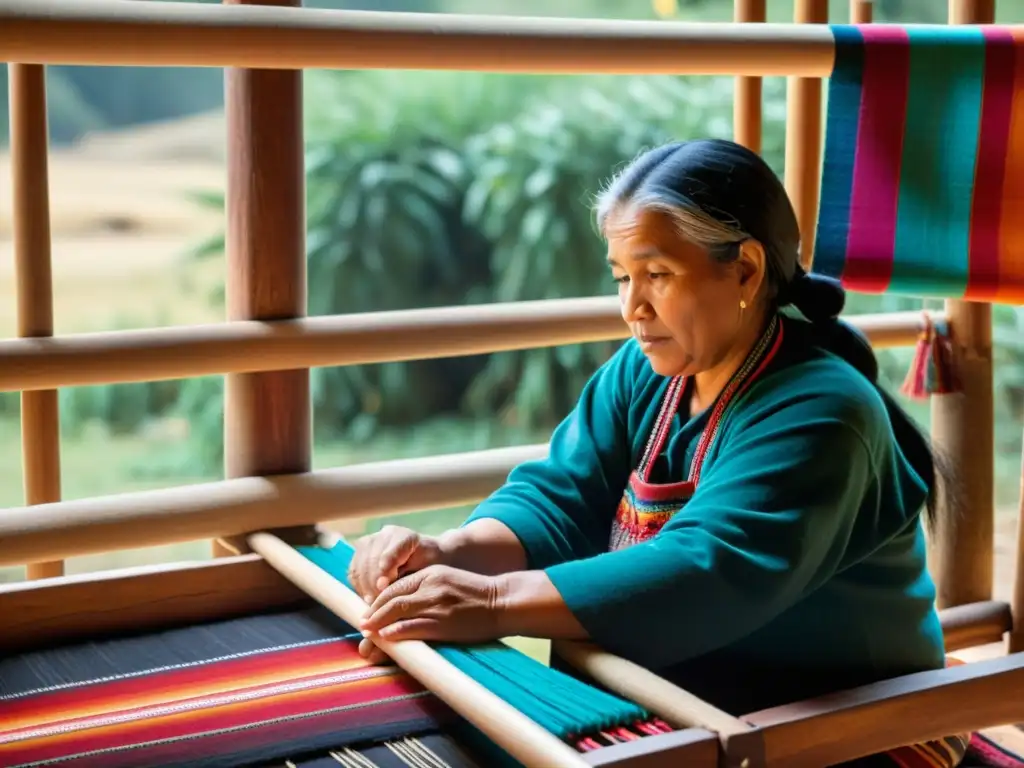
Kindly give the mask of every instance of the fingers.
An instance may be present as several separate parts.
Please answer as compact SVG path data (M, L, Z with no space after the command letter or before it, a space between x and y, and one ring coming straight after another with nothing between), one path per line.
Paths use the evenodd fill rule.
M419 617L406 620L402 620L382 628L378 634L383 639L393 642L412 640L418 640L429 641L442 639L441 624L437 619L426 617Z
M359 642L358 651L361 656L367 659L368 662L373 665L383 665L389 661L385 653L368 638L364 638Z
M420 537L414 531L396 526L385 526L379 532L363 538L357 542L348 575L353 588L365 602L370 603L390 584L396 580L402 568L417 550Z
M419 536L411 531L407 531L402 535L396 536L386 543L381 552L377 566L379 574L374 585L379 593L397 580L399 571L409 560L415 552L419 545Z
M429 571L421 571L400 579L383 590L374 600L362 622L360 628L365 631L376 632L399 619L412 617L425 608L429 609L430 603L419 590L423 582L429 575Z

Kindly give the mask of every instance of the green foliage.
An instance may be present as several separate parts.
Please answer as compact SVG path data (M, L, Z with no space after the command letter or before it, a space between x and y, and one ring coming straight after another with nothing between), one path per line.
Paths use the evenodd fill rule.
M0 419L5 419L18 416L20 413L20 393L16 392L0 392Z
M309 87L319 97L307 116L309 306L313 315L594 295L612 291L602 263L602 245L593 228L591 202L602 181L642 149L679 137L730 134L732 88L727 79L617 77L531 78L460 74L379 72L354 75L321 74ZM438 416L468 417L526 430L547 430L568 411L585 381L616 345L590 344L445 360L321 369L313 373L313 398L319 439L343 438L358 442ZM193 384L177 409L192 422L197 456L220 462L222 391L218 379ZM1002 400L1018 416L1024 405L1024 350L1014 323L1024 323L1015 312L996 312L997 321L1015 341L1000 342L1011 378L997 380ZM782 82L766 81L764 155L781 172L784 116ZM928 303L913 297L850 295L847 314L917 310ZM905 377L913 349L880 352L883 383L895 393ZM223 244L219 236L197 248L197 254L217 253ZM215 195L204 204L223 205Z
M451 73L367 72L356 75L324 73L308 81L307 166L309 313L315 315L593 295L611 292L592 218L591 201L601 181L645 148L679 137L730 134L732 89L730 79L613 77L543 78ZM592 344L463 358L314 370L311 386L318 436L365 440L389 427L406 426L444 414L476 417L523 429L548 429L570 409L584 382L617 345ZM215 383L184 384L179 409L189 415L194 436L206 447L220 444L222 393ZM766 150L781 166L782 134L780 119L768 117ZM224 248L222 234L196 246L191 257L206 258ZM780 82L768 83L768 98L777 102L782 96ZM224 206L218 195L200 195L199 204Z
M602 263L602 244L594 232L590 205L603 180L643 149L675 138L731 134L732 84L729 78L627 77L515 77L461 72L309 72L305 78L307 139L309 312L316 315L594 295L612 291ZM471 417L502 429L544 432L569 410L583 383L616 345L592 344L463 358L315 370L312 391L319 440L342 436L355 443L432 419ZM50 72L51 119L57 139L83 130L180 114L220 103L221 73L215 70L52 68ZM150 472L219 471L223 449L223 380L218 376L179 382L81 388L62 392L62 421L72 433L98 422L115 432L133 431L153 417L182 416L189 420L191 441L185 454ZM1024 350L1021 313L996 312L999 403L1018 419L1024 409ZM764 154L776 171L782 172L784 96L782 79L765 79ZM849 313L896 311L921 307L921 300L897 297L850 296ZM894 350L880 355L883 375L892 390L902 381L912 350ZM729 4L710 0L680 4L680 18L726 20ZM222 254L225 237L220 233L194 247L189 256L198 260ZM442 2L395 0L387 10L438 10ZM916 13L916 0L879 8L880 17ZM196 192L195 204L223 208L221 193ZM306 5L379 8L381 4L324 0ZM592 1L593 15L620 15L613 3ZM770 2L770 18L790 15L791 2ZM18 409L17 396L0 396L0 414ZM536 12L537 4L503 8L505 12ZM583 7L565 8L563 15L588 15ZM209 299L223 304L223 285Z

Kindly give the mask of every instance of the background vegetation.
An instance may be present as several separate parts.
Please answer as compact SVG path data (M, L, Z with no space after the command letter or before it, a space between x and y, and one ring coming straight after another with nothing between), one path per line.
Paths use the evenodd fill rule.
M729 78L645 77L515 77L467 73L315 71L306 74L309 312L314 315L611 293L588 208L591 196L614 169L644 148L673 138L732 135L732 82ZM571 406L582 384L615 345L595 344L448 360L316 370L313 378L318 466L542 441ZM73 388L61 391L65 495L73 497L220 478L222 457L222 379L211 377L186 381ZM223 316L223 146L209 149L216 172L176 190L177 202L161 209L162 227L180 243L177 260L161 265L162 316L147 306L146 291L102 286L75 323L58 323L58 331L205 321ZM222 106L222 74L217 70L57 67L48 71L53 142L71 154L98 133L206 113L217 115ZM310 6L433 12L475 12L653 18L660 12L691 20L728 20L732 14L729 0L681 0L675 5L645 0L508 1L412 0L319 0ZM1001 306L997 313L997 411L1000 502L1016 498L1024 391L1024 312ZM0 395L0 505L21 503L16 396ZM764 154L781 175L784 137L784 81L765 81ZM876 3L876 19L943 22L945 5L931 0L885 0ZM847 308L851 314L922 307L921 300L855 295ZM911 350L882 353L887 384L895 391L905 374ZM116 246L142 248L139 229L156 226L123 213ZM428 530L447 526L466 511L461 509L415 515L413 523ZM105 166L91 166L98 182L104 168L132 168L125 144L112 143ZM177 216L193 215L213 224L187 238ZM770 1L770 20L791 18L792 0ZM833 19L846 19L847 0L833 0ZM83 560L78 569L122 561L104 558ZM172 162L155 171L169 180L176 172ZM927 427L927 407L910 405ZM91 195L90 179L78 178L82 194ZM110 259L111 250L94 249L97 260ZM139 558L182 554L180 548ZM55 202L55 219L65 214Z

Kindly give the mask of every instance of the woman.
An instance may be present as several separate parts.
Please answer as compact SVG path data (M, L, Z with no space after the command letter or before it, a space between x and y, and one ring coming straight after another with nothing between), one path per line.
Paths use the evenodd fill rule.
M597 219L632 338L588 381L574 410L553 434L548 458L519 466L462 527L434 538L391 526L358 542L349 576L370 603L363 652L373 654L372 637L478 642L511 635L591 640L652 670L731 713L743 713L944 664L943 640L926 563L920 512L931 505L936 479L928 445L904 412L877 385L877 363L866 341L838 320L845 294L837 283L808 275L798 265L798 224L782 184L758 155L729 141L703 140L669 144L642 154L599 197Z

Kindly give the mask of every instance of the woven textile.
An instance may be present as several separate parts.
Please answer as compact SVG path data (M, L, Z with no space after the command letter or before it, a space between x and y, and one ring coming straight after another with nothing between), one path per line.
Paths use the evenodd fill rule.
M836 42L835 63L828 90L828 111L819 221L816 236L814 271L840 279L849 290L1010 303L1024 303L1024 127L1024 32L993 26L907 27L886 25L832 26Z

